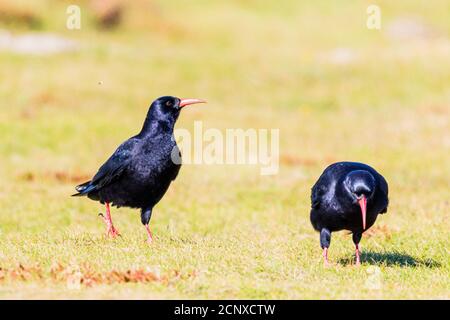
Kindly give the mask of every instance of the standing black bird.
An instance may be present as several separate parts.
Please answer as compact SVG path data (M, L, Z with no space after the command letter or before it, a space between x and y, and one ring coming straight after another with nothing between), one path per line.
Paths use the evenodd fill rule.
M72 196L87 196L106 205L106 216L104 220L107 226L107 235L114 237L119 234L117 230L113 225L110 212L110 204L119 207L141 208L141 222L145 226L148 236L148 243L152 242L152 235L149 225L153 207L157 204L166 192L171 182L176 178L181 166L179 159L180 155L173 133L175 124L182 108L188 105L199 103L203 103L207 101L196 99L181 99L170 96L165 96L159 98L152 103L148 111L144 124L140 133L121 144L113 154L100 168L92 180L75 187L78 192Z
M324 264L328 265L328 249L330 245L331 235L331 231L348 230L352 232L353 236L353 241L356 247L356 264L360 265L359 244L363 232L370 228L375 222L378 214L382 214L387 212L388 202L388 185L385 179L374 169L366 164L355 162L338 162L327 167L313 187L311 194L311 206L310 219L314 229L320 232L320 243L323 250Z

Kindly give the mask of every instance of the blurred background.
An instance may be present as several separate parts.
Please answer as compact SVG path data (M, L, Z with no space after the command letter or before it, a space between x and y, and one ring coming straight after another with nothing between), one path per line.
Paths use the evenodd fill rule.
M163 269L170 265L181 268L209 269L208 281L176 287L173 296L212 297L352 297L352 291L320 293L306 270L303 279L310 291L288 285L289 277L276 271L286 257L281 253L274 264L255 266L255 242L271 240L274 247L263 246L266 253L291 241L297 243L286 249L292 265L320 259L318 237L309 224L309 189L325 167L333 161L348 160L366 162L384 174L391 186L391 210L373 229L375 237L363 244L375 250L396 250L400 242L416 262L432 260L448 269L448 251L437 249L448 242L450 157L450 2L445 0L371 1L280 1L258 0L196 1L148 0L24 1L0 0L0 232L4 242L0 255L7 266L25 262L48 265L56 253L61 261L89 261L102 267L118 264L111 255L96 261L89 255L96 251L87 244L80 249L79 238L87 234L100 236L104 229L97 215L101 206L88 200L70 198L74 185L88 180L121 142L139 131L150 103L159 96L169 95L207 99L209 104L184 110L176 127L191 129L195 120L203 121L204 128L280 128L280 171L278 175L261 177L258 168L242 166L185 166L153 216L155 232L161 236L157 260ZM140 244L140 222L136 211L120 209L116 219L119 229ZM202 241L204 255L194 255L189 263L168 253L206 237L216 238L214 250ZM420 294L449 297L443 287L447 282L427 271L417 282L429 281L431 287ZM367 28L367 7L375 3L381 10L381 30ZM67 29L69 5L80 6L81 29ZM390 297L415 297L410 286L404 285L385 294ZM336 256L351 255L349 236L341 235L344 248L333 247ZM270 282L255 286L252 274L274 271ZM230 237L240 243L216 259L221 241L229 242ZM145 264L146 256L141 256L124 254L123 264ZM230 272L227 283L218 276L225 264ZM157 289L162 297L172 296L162 288ZM66 249L53 245L65 240ZM249 260L246 266L240 264L243 255ZM172 238L188 240L172 243Z

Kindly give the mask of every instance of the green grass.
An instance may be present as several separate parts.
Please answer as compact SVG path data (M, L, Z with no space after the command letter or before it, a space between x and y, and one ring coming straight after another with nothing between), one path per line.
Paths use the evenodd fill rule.
M449 241L450 117L450 29L448 1L435 1L426 5L421 1L378 1L383 15L381 32L365 28L367 2L294 1L237 1L201 2L153 1L150 10L140 0L127 9L122 26L110 31L96 30L86 2L79 2L85 14L81 31L65 30L65 2L32 1L41 22L39 31L53 32L79 41L79 51L39 57L0 52L0 240L0 298L279 298L298 299L325 298L398 299L433 298L449 299L450 277ZM192 129L194 120L202 120L204 128L280 128L281 168L277 176L260 176L258 167L184 165L175 183L155 209L151 224L157 241L148 247L137 210L113 209L113 220L123 236L115 240L107 239L98 213L104 210L97 202L70 197L77 183L93 174L119 143L139 131L150 101L164 94L208 99L209 104L184 110L176 127ZM381 215L369 235L362 237L362 267L353 267L353 244L346 232L334 233L330 250L331 268L323 268L318 236L309 223L310 188L328 163L341 160L363 161L376 167L390 182L390 206L387 215ZM134 270L140 269L159 274L162 280L131 283L101 281L72 289L69 275ZM393 40L388 34L388 24L404 16L415 17L433 31L432 36ZM329 55L337 48L349 48L356 58L344 65L334 64ZM51 269L60 263L69 277L52 276ZM11 29L15 35L28 31L19 25Z

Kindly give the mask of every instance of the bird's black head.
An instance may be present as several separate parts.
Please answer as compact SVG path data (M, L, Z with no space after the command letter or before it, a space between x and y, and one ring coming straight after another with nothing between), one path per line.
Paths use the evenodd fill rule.
M182 108L189 105L199 103L206 103L206 101L198 99L181 99L176 97L170 96L164 96L155 100L151 105L148 112L142 132L148 131L159 126L166 128L169 130L173 130L176 121L179 115Z
M356 170L349 173L345 178L344 183L347 189L350 193L355 202L363 196L370 198L373 193L375 189L375 179L371 173L367 171L363 170Z
M375 190L376 182L374 176L370 172L363 170L356 170L351 172L345 177L344 182L344 186L352 200L355 205L359 205L361 210L362 218L363 229L365 230L366 224L366 218L367 200L372 198L372 196Z

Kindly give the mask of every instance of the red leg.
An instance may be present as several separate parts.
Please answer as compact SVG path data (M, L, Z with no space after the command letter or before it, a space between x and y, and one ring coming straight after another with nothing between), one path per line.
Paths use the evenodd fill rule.
M329 266L328 255L328 248L325 247L323 250L324 264L324 266Z
M356 266L360 266L361 262L360 261L359 246L357 243L356 246L355 252L356 258Z
M119 235L119 234L118 230L114 227L111 216L110 209L110 205L107 201L106 206L106 217L102 215L102 216L107 227L107 235L113 238L114 238Z
M153 242L153 237L152 232L151 232L148 224L145 225L145 226L148 237L147 239L147 243L150 244Z

